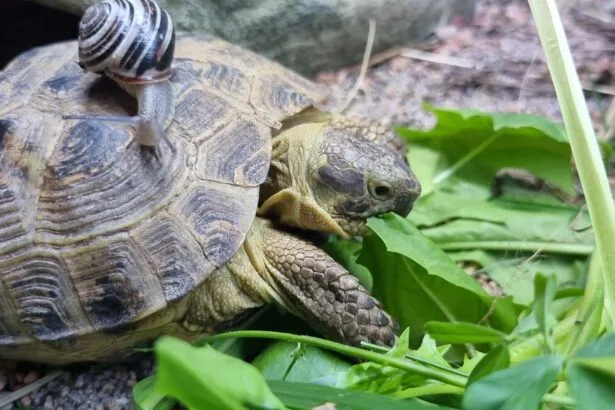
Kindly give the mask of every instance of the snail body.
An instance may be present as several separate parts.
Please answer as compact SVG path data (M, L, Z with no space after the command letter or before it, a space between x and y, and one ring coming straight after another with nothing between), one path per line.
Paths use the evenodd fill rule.
M168 81L172 73L172 65L175 48L175 31L171 16L153 0L104 0L91 6L86 10L79 23L79 65L86 72L104 74L113 80L124 90L137 99L139 108L136 117L119 116L67 115L66 119L88 119L120 122L133 125L136 130L136 138L142 146L152 148L157 157L160 157L160 141L164 140L173 150L173 145L164 132L174 117L174 99L172 87Z

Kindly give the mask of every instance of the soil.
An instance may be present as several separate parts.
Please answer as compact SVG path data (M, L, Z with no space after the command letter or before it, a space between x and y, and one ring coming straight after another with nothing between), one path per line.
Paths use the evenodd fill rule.
M420 51L410 48L402 48L374 57L360 90L345 113L413 127L427 128L433 125L433 119L421 106L425 102L438 106L539 114L561 122L561 114L540 43L527 2L516 0L479 0L476 18L469 24L459 23L439 30L432 43ZM594 125L598 135L604 135L606 114L615 94L615 0L590 0L562 1L558 2L575 63L582 82ZM83 365L62 369L59 377L0 409L12 409L25 404L40 409L131 409L131 386L152 372L153 364L151 357L139 362L120 365ZM55 370L33 365L0 363L0 403L5 395L18 390ZM353 68L319 74L317 81L330 85L343 94L355 84L358 68Z

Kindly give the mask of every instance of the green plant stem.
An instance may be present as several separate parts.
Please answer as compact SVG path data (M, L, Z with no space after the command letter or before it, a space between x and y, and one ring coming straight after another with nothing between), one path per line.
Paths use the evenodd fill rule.
M602 319L604 311L602 308L602 303L604 296L602 285L600 258L595 252L590 259L589 267L586 285L586 292L576 312L576 319L574 328L567 337L565 351L568 355L572 355L582 346L596 339L602 331Z
M350 346L315 337L291 334L279 332L249 330L251 331L236 331L224 333L206 337L199 340L198 344L231 338L264 338L298 343L302 343L334 351L339 353L369 361L383 365L387 365L416 374L454 386L464 389L467 383L467 377L460 376L439 370L415 364L407 360L392 357L360 348ZM542 402L568 406L575 406L575 401L571 397L552 394L544 394Z
M590 255L595 249L594 245L576 244L564 244L540 242L520 241L470 241L468 242L449 242L437 243L440 248L446 251L463 250L469 249L473 250L477 249L511 251L509 250L534 252L538 251L550 253L554 253L570 255Z
M576 403L574 399L571 397L552 394L545 394L543 397L543 402L553 404L560 405L568 407L576 407Z
M315 337L289 334L280 332L260 331L234 331L220 334L203 338L201 341L211 341L229 338L243 337L264 338L281 340L290 342L303 343L331 350L339 353L385 365L389 365L404 370L435 380L458 387L465 387L468 378L448 373L444 371L416 364L406 360L388 356L383 354L322 339Z
M467 378L470 375L466 372L464 372L457 369L449 368L439 363L434 362L412 354L406 354L404 357L410 360L416 361L416 362L436 368ZM362 343L362 346L381 353L385 353L389 350L385 347L369 343Z
M501 133L496 133L492 136L486 140L473 150L468 153L463 157L459 159L456 163L451 166L446 170L437 175L433 179L433 187L440 184L454 174L461 168L470 161L481 153L486 149L500 137Z
M615 206L612 198L604 165L576 69L557 8L556 0L530 0L529 2L543 47L562 113L567 133L569 137L573 155L587 202L589 212L596 240L596 248L601 260L604 291L604 301L608 328L615 322L615 249L612 245L612 241L615 236ZM591 290L585 294L596 295Z
M509 350L512 363L518 363L542 355L544 352L544 338L542 334L537 334L518 343L514 343L509 346ZM560 321L556 324L553 330L553 338L556 345L559 345L570 333L574 328L576 321L576 317L572 315Z

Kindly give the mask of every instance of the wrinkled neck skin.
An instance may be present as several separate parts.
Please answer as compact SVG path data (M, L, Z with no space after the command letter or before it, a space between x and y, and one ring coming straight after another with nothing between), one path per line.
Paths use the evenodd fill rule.
M310 174L327 159L320 149L323 139L326 123L308 123L298 125L284 131L273 138L272 155L272 160L269 177L264 190L265 197L287 188L295 189L302 196L315 200L310 181Z
M259 216L273 217L286 226L326 233L332 233L347 238L350 236L329 212L329 205L332 200L325 197L316 197L314 189L315 175L327 159L322 149L324 131L328 123L305 123L286 129L274 137L272 148L272 161L268 179L261 187Z

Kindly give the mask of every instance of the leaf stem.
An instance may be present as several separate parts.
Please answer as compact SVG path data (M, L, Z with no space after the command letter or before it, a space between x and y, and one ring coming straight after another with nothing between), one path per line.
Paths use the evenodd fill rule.
M612 240L615 236L615 206L611 193L602 157L593 128L579 79L559 14L555 0L530 0L529 2L546 58L560 106L573 155L587 202L589 212L596 240L596 248L601 260L605 309L610 327L615 321L615 249L612 245ZM587 294L593 295L594 291Z
M458 160L456 163L451 166L434 177L432 181L434 186L440 184L456 172L462 167L474 158L481 153L490 145L494 142L500 137L500 133L496 133L486 140L477 147Z
M411 360L436 368L467 378L470 375L466 372L460 371L460 370L444 366L444 365L420 357L412 354L406 354L404 357ZM380 353L385 353L389 350L382 346L377 345L365 342L361 345L372 350L382 352Z
M576 318L575 325L571 332L567 335L567 346L565 351L568 356L573 355L580 348L584 345L596 339L603 330L602 323L603 314L602 303L604 299L604 291L602 287L601 268L601 260L595 252L590 258L586 286L586 292L583 298L580 299L580 305L576 312Z
M542 401L548 403L560 405L568 407L576 407L576 403L574 399L571 397L552 394L545 394L543 397Z
M590 255L595 248L593 245L552 243L523 241L470 241L466 242L444 242L440 243L436 242L442 249L446 251L472 249L498 250L507 251L522 251L533 252L540 251L550 253L554 253L572 255Z
M273 339L306 344L323 348L351 356L404 370L454 386L464 389L467 383L467 377L454 375L435 369L415 364L409 361L374 352L360 348L350 346L311 336L297 335L279 332L250 330L251 331L233 331L205 337L199 340L200 343L231 338L260 338ZM552 394L544 394L542 401L546 403L558 404L565 406L575 406L574 398Z
M465 387L467 378L421 365L416 364L406 360L388 356L383 354L326 340L311 336L297 335L279 332L263 331L234 331L206 337L199 342L241 337L261 338L274 339L292 342L308 344L351 356L381 364L395 367L404 370L435 380L455 386L461 387Z

